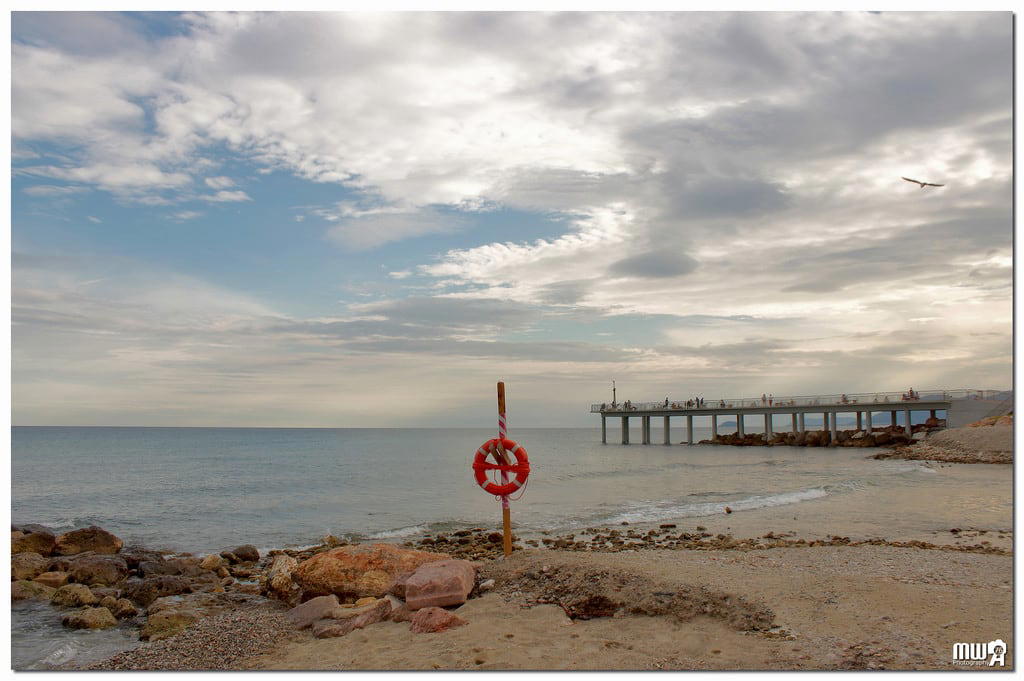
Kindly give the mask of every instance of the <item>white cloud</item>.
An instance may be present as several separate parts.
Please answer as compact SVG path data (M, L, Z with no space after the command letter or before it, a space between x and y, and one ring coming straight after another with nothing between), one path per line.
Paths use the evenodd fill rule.
M172 214L170 218L176 221L187 221L203 216L202 212L190 210L183 210Z
M461 229L465 223L457 216L443 214L435 210L426 209L416 212L373 212L351 217L343 217L335 212L322 215L326 220L337 223L327 233L329 239L351 250L366 250L391 242L429 234L448 233Z
M221 190L212 195L205 195L198 197L202 200L210 202L232 202L251 201L252 199L243 190Z
M204 181L207 186L213 189L226 189L235 186L236 183L230 178L225 176L219 176L215 177L207 177Z
M102 223L101 219L94 216L86 216L89 221L97 224Z

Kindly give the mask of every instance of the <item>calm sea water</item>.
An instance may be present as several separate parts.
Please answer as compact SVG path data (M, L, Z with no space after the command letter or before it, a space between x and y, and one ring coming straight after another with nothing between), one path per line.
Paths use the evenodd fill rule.
M14 427L12 511L14 522L38 522L61 531L95 523L135 544L203 553L250 542L262 548L308 545L327 533L360 538L395 538L430 531L494 523L498 515L496 500L474 484L470 464L476 448L493 434L490 430L131 428ZM888 466L865 462L865 451L792 448L735 448L601 444L599 429L521 429L510 434L529 450L532 472L523 500L515 505L515 523L524 532L623 521L651 521L711 514L727 502L735 509L794 503L870 484L900 484ZM686 437L682 429L671 438L678 443Z
M262 549L309 545L327 533L361 539L397 539L426 532L500 524L499 504L474 484L470 463L477 446L493 436L492 430L139 428L15 427L12 434L12 516L15 523L40 523L62 531L95 523L136 545L202 553L252 543ZM601 444L599 428L589 429L515 429L509 434L529 450L532 472L524 497L513 505L513 517L519 535L612 523L674 520L720 513L725 503L737 512L851 493L870 485L907 485L922 474L914 462L866 460L867 450L748 447L744 448ZM99 632L62 631L57 617L46 604L19 604L12 611L12 650L15 668L46 668L73 660L77 665L135 644L131 630L120 628ZM673 431L672 442L685 440L685 430Z

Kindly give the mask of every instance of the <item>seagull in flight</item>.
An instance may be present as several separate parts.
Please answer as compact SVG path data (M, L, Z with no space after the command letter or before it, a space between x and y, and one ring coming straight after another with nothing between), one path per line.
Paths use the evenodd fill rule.
M901 177L903 180L920 185L920 188L923 189L926 187L942 187L946 185L942 184L939 184L924 182L909 178L905 177Z

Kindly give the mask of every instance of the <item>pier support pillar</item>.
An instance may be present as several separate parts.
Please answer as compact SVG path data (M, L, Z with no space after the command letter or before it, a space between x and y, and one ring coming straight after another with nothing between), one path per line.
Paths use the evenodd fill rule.
M862 430L862 412L858 411L857 413L856 411L856 430L858 431Z
M905 427L905 431L908 436L912 435L911 410L907 409L904 412Z
M646 445L650 445L650 432L651 416L642 416L642 444Z
M772 435L772 414L764 414L764 430L766 438Z
M666 446L671 444L670 429L670 417L666 415L664 417L664 421L663 436L664 434L663 442Z
M837 418L838 414L834 412L830 414L831 446L837 446Z
M621 440L623 445L629 445L629 416L622 416L622 431Z
M798 419L799 428L799 432L804 433L806 432L805 419L805 414L802 412L797 415Z
M798 423L797 414L793 413L791 416L792 423L791 424L791 432L795 435L798 431Z
M830 429L830 422L829 415L826 411L823 415L823 432L828 432Z
M718 419L717 415L711 415L711 422L712 440L716 439L718 435Z
M896 411L892 411L890 412L891 416L891 425L894 429L897 425L897 413Z
M602 444L607 444L607 429L606 418L602 413L601 420L601 430Z
M687 417L687 441L689 445L694 445L693 432L693 415L688 413Z
M932 409L931 411L930 409L930 418L935 419L937 418L937 410Z
M737 418L737 432L740 437L742 437L745 435L744 428L743 415L738 413Z
M867 410L866 415L866 430L869 434L872 430L872 412Z

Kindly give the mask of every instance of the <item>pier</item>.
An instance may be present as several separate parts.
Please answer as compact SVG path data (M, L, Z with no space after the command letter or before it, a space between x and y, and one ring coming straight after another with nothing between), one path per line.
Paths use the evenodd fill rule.
M630 444L629 418L639 418L641 425L641 443L647 445L653 443L652 419L660 418L664 445L670 445L671 418L685 418L688 444L694 444L694 417L709 417L712 439L719 435L719 417L735 417L736 431L742 437L745 433L745 417L760 416L763 421L763 430L767 435L788 430L794 433L807 432L805 422L807 414L822 415L823 430L830 431L833 443L839 429L837 423L840 414L855 414L856 429L870 432L873 427L886 426L896 427L901 413L904 431L910 436L913 413L927 411L930 418L938 419L940 411L947 422L961 404L966 413L979 412L976 402L983 402L982 411L989 405L1002 405L1006 400L997 400L1005 391L960 389L916 391L914 399L908 399L905 393L889 392L829 395L773 397L770 401L759 398L706 399L701 406L687 406L687 400L635 403L607 403L591 405L591 412L600 414L602 443L607 443L607 422L609 418L621 420L621 444ZM782 416L781 430L776 419Z

